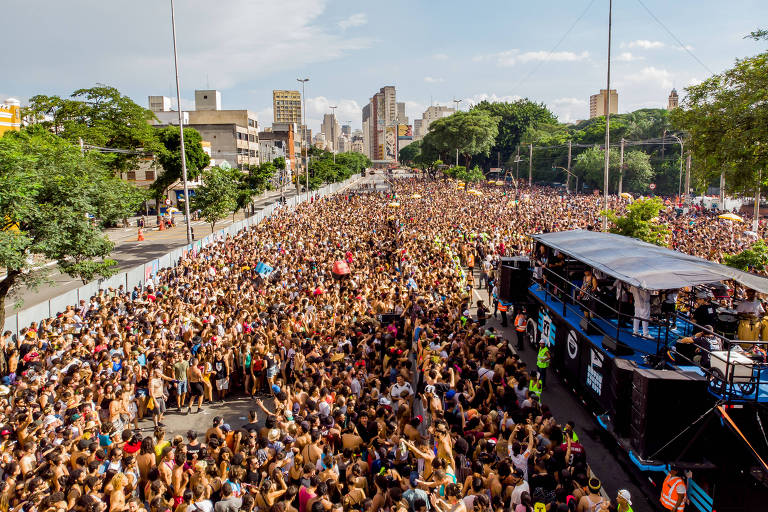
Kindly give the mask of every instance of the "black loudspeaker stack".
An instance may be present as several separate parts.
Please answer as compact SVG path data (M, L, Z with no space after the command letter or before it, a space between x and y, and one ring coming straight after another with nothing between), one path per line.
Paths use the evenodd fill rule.
M617 358L614 361L614 367L611 373L611 385L608 392L611 420L615 434L622 438L629 438L631 431L632 401L633 395L633 374L638 365L634 361Z
M641 458L674 458L676 453L684 449L690 437L682 436L665 448L661 453L657 452L711 407L708 400L707 383L704 377L694 373L664 370L635 369L633 377L633 388L631 402L631 426L630 430L632 446Z
M531 278L529 269L530 261L527 257L505 257L500 259L499 268L499 298L506 302L519 303L527 301L527 293L530 283Z

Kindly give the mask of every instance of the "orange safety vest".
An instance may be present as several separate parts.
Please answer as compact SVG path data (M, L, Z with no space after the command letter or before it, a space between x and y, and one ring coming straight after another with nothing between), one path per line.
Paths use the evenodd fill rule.
M682 500L679 506L675 510L675 505L679 497L677 490L678 485L681 484L685 485L684 480L680 477L676 476L672 476L668 474L663 482L661 495L660 497L660 501L663 507L668 510L678 512L683 512L685 507L685 500Z
M526 319L524 315L522 314L518 314L515 319L515 328L517 332L525 332L526 328Z
M502 312L506 312L508 310L508 306L505 305L500 303L498 307L498 310Z

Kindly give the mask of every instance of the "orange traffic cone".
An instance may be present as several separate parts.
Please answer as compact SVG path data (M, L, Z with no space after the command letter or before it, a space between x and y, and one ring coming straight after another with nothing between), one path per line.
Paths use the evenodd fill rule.
M138 234L137 241L144 241L143 229L141 228L138 229Z

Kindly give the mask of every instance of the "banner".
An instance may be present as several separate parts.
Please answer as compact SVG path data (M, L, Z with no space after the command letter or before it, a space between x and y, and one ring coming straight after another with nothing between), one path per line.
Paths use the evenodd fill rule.
M402 124L398 126L398 140L412 140L413 138L412 125L407 125Z
M387 126L385 133L385 152L384 159L387 160L396 161L397 157L397 145L396 126Z

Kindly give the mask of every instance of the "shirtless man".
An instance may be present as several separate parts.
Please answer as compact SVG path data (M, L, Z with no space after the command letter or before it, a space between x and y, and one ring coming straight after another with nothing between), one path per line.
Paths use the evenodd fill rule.
M202 409L202 405L204 393L203 375L199 367L199 361L195 356L190 362L189 368L187 370L187 375L189 383L189 388L190 400L188 413L191 413L194 400L196 396L198 400L198 410L194 413L199 413Z

